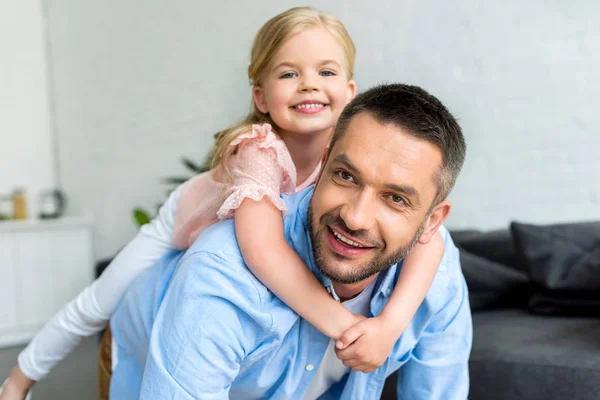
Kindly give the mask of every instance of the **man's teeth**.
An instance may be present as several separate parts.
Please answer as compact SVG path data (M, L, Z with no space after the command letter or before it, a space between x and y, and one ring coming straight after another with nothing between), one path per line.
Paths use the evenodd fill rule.
M309 104L301 104L296 106L296 108L301 109L316 108L320 108L324 107L324 104L318 103L313 103Z
M334 231L333 232L334 236L339 240L349 245L361 248L365 246L363 246L351 240L346 238L338 233Z

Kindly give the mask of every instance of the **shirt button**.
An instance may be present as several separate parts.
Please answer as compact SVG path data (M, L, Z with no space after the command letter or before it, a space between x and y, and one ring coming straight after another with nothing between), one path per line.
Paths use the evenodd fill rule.
M308 366L307 364L305 368L306 370L307 371L312 371L314 369L314 365L310 364L308 364Z

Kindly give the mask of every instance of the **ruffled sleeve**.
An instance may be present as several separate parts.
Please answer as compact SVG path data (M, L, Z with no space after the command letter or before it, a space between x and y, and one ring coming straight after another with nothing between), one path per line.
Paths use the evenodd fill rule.
M244 199L249 198L259 201L266 197L280 210L284 213L288 210L280 194L294 194L296 183L296 171L290 155L283 141L276 136L269 124L262 125L253 125L252 131L242 135L232 142L230 149L231 155L229 166L232 182L227 191L225 200L217 213L218 219L225 219L231 217L236 209L240 206Z

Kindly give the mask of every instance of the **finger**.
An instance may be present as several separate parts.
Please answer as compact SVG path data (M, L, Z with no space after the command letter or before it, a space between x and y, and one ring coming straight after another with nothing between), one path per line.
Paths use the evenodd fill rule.
M336 343L336 349L343 349L347 347L357 340L357 339L364 334L364 330L362 328L360 322L359 324L354 325L344 332L344 333Z
M368 359L370 354L368 342L364 343L365 342L361 337L354 342L346 348L342 350L336 350L339 359L348 359L355 358L363 360L363 362L368 363L367 357Z
M358 349L355 343L346 348L341 350L336 350L336 354L339 359L343 361L343 360L354 359L359 359L359 358L357 353Z
M362 361L361 361L358 359L350 359L346 360L343 360L342 362L344 366L348 367L353 368L363 365Z
M370 367L364 364L360 364L360 365L353 367L352 370L356 372L363 372Z

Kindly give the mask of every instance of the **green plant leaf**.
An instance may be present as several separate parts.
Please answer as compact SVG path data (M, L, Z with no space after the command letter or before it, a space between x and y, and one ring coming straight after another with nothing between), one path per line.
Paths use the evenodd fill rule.
M210 159L208 155L203 164L199 165L187 158L182 156L181 161L187 169L191 170L193 174L191 176L185 177L181 176L161 178L162 183L169 185L175 185L167 193L167 197L171 191L188 180L195 175L210 170ZM133 211L133 217L136 224L140 227L150 222L151 220L150 214L141 208L135 208Z
M151 218L148 213L144 210L140 208L135 208L133 212L133 217L138 226L139 227L140 227L151 222Z

